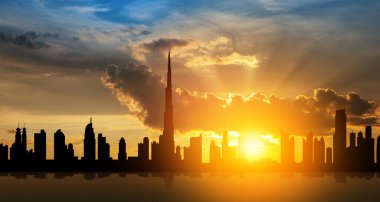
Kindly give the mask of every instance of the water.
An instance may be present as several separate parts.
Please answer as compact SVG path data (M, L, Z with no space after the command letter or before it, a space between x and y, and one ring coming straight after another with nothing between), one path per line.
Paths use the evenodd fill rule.
M52 173L45 174L40 173L0 173L0 201L80 201L187 201L192 202L203 201L207 202L226 201L299 201L311 202L316 201L380 201L380 178L378 173L253 173L136 173Z

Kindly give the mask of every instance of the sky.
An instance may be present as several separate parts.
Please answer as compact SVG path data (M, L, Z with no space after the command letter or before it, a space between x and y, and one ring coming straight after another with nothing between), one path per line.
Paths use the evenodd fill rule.
M334 114L336 109L347 109L349 131L359 132L366 125L374 125L375 138L380 132L378 119L379 115L380 57L380 2L365 0L292 0L286 1L264 0L157 1L135 0L131 1L79 0L1 0L0 5L0 137L0 142L11 144L14 140L14 128L25 123L29 136L28 148L33 149L33 134L44 128L48 134L48 158L52 158L52 144L54 132L61 128L69 142L73 142L76 155L82 156L84 129L92 116L95 133L103 133L111 145L111 155L116 158L118 141L123 136L127 141L128 155L137 155L137 145L145 135L155 141L162 131L165 81L168 48L170 43L172 59L174 117L176 132L176 142L182 146L189 145L189 137L204 134L204 161L207 161L209 141L214 138L220 145L220 135L225 131L235 131L254 140L251 145L263 144L272 151L258 157L278 159L278 136L283 132L297 136L296 146L301 147L301 138L311 132L318 136L333 135ZM231 145L235 144L236 132L231 132ZM327 146L331 146L331 138L326 136Z

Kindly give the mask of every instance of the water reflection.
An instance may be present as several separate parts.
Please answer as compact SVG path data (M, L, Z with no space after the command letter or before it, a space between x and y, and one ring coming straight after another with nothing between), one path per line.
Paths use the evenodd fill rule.
M9 176L13 177L18 180L25 180L29 176L30 176L36 179L46 179L48 175L53 175L54 179L62 180L69 177L73 177L74 175L78 175L83 176L83 180L88 180L90 181L98 179L108 178L112 175L116 174L119 178L125 178L130 175L135 175L142 178L157 178L162 179L165 183L167 187L171 187L176 176L184 176L192 178L201 178L206 174L212 177L243 177L252 173L242 173L220 172L203 173L201 172L186 172L182 173L168 172L121 172L116 173L106 172L84 172L86 173L78 172L80 173L72 172L57 172L51 173L29 172L31 173L23 172L14 172L8 173L4 172L0 172L0 178ZM370 180L374 178L380 178L380 172L306 172L302 173L288 172L283 172L281 173L270 173L273 174L279 174L281 179L290 179L294 178L299 175L304 178L310 179L321 178L331 178L337 183L346 183L350 179L359 179Z
M75 199L85 201L207 201L296 201L380 201L380 193L378 189L380 185L380 173L315 172L295 173L291 172L275 173L253 173L225 172L211 173L189 172L184 173L168 172L140 172L136 173L126 172L119 172L111 173L103 172L77 173L73 172L69 173L60 172L52 173L29 173L14 172L10 173L0 173L0 201L26 201L31 199L39 201L69 201Z

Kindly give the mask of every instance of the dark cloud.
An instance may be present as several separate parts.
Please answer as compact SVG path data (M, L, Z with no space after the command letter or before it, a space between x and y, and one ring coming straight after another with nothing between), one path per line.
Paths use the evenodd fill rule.
M69 40L78 41L79 39L78 37L66 38L59 35L58 33L42 32L29 31L21 34L13 34L2 32L0 32L0 43L5 44L13 44L31 49L49 48L51 46L45 41L48 40L59 40L57 39Z
M330 89L316 89L313 96L299 96L295 99L283 99L273 95L267 96L260 94L253 94L247 97L239 94L232 95L228 98L222 98L210 93L201 95L184 90L177 89L173 94L174 112L176 129L185 131L198 129L203 130L258 130L264 132L290 131L296 133L305 134L310 131L325 132L333 127L335 110L345 108L349 117L349 122L354 125L377 124L376 113L377 103L366 99L355 93L341 95ZM108 66L106 74L103 78L103 83L114 92L120 102L126 106L142 121L150 127L159 128L163 126L164 86L163 77L153 72L147 66L130 64L123 69L113 65Z
M3 44L13 44L19 46L26 47L24 48L35 49L46 48L50 47L48 43L46 43L46 40L55 40L62 39L62 37L57 33L44 32L44 33L32 31L31 31L16 35L8 33L0 32L0 42ZM69 40L73 40L76 41L80 39L77 37L73 37ZM68 38L63 38L66 39Z
M141 46L145 49L154 52L158 52L162 50L167 50L169 46L169 45L173 47L176 46L184 46L188 44L188 41L183 39L169 38L160 38L147 43L142 43Z
M0 42L4 44L8 44L9 43L25 47L31 49L36 49L45 48L49 47L46 43L36 40L38 37L35 32L28 32L17 36L9 34L1 33L0 34Z
M136 65L130 62L125 68L120 68L115 65L109 65L106 70L106 75L103 79L103 83L107 85L110 88L115 90L114 92L120 101L124 100L128 103L122 103L127 105L130 111L144 121L145 124L155 127L159 127L161 124L161 120L156 117L162 117L164 103L163 96L163 82L162 84L163 77L157 74L153 73L149 67L144 65ZM137 108L141 109L140 112Z

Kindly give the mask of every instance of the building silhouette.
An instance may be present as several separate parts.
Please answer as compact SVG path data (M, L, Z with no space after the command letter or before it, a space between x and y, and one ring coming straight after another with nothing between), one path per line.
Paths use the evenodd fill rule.
M0 144L0 161L7 161L8 159L8 145L6 145Z
M166 162L162 164L170 166L176 161L180 160L180 156L175 153L174 132L173 114L172 93L171 69L170 48L169 50L168 55L168 65L167 80L167 84L165 90L165 100L164 123L164 127L163 134L159 136L159 142L153 141L151 146L152 150L152 160L157 161Z
M222 160L225 162L229 162L238 160L237 159L237 150L236 146L229 146L228 130L223 133L222 148Z
M281 163L284 164L291 165L289 164L294 164L294 137L289 137L289 135L285 133L284 132L281 136Z
M98 160L104 161L107 160L111 160L110 153L110 146L106 141L106 137L103 137L101 132L100 134L99 132L98 137Z
M210 147L210 161L209 161L211 164L218 163L221 161L221 151L220 147L216 145L214 140L211 140Z
M317 166L323 166L321 165L325 164L325 142L323 137L321 137L318 141L318 139L316 136L314 139L314 164Z
M58 161L62 161L66 160L66 150L67 150L65 142L65 136L61 130L62 129L58 129L54 134L54 160Z
M245 143L245 139L244 136L239 136L238 139L238 158L240 162L244 162L246 161L245 152L246 147Z
M327 147L326 150L326 164L328 165L332 165L333 161L333 151L332 147Z
M119 149L118 156L118 160L123 160L123 161L127 160L126 145L125 139L123 138L121 138L119 142Z
M306 138L303 139L303 164L308 165L306 166L311 166L311 165L313 162L313 133L309 133Z
M22 130L22 144L21 142L22 146L22 149L25 151L27 151L27 135L25 125L24 126Z
M144 161L148 161L149 159L149 139L148 137L144 137L142 143L138 143L138 156L139 160Z
M35 133L34 136L34 159L39 161L43 161L46 160L46 132L43 130L41 130L40 133Z
M377 137L377 141L376 146L377 144L376 149L376 162L379 166L380 162L380 136Z
M199 137L191 137L190 140L190 146L184 148L184 161L189 164L194 164L192 165L201 164L202 162L202 135L201 133Z
M95 135L94 130L92 126L92 119L90 119L90 123L86 126L85 130L84 147L84 153L83 160L87 160L94 161L95 159Z
M66 145L65 140L65 136L61 129L58 129L54 134L54 160L57 161L67 161L78 160L78 157L75 156L74 151L73 144Z
M346 125L346 115L345 110L338 110L336 111L335 120L335 133L333 136L333 163L338 167L342 167L347 163L346 150L346 136L347 132Z
M16 129L15 140L10 149L10 160L15 161L19 161L26 160L27 154L27 152L23 144L22 143L22 139L21 130L19 127ZM23 130L23 135L25 131L25 139L26 141L26 131L27 130Z

